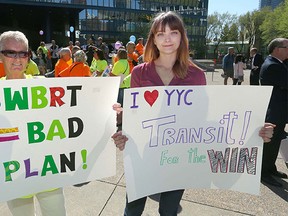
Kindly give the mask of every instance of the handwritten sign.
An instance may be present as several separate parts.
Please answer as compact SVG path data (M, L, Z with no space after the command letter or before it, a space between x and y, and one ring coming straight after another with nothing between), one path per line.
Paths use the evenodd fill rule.
M68 78L12 80L1 81L0 92L0 201L8 200L31 194L48 189L66 186L115 175L116 165L116 156L115 147L111 142L111 135L116 131L116 114L111 107L117 100L119 77L101 78L90 78Z
M191 188L217 188L234 190L259 195L262 151L262 140L257 133L264 124L264 119L272 88L268 87L202 86L170 86L168 87L150 87L125 90L123 120L123 133L127 135L129 139L126 145L124 154L125 176L129 202L148 195L171 190Z

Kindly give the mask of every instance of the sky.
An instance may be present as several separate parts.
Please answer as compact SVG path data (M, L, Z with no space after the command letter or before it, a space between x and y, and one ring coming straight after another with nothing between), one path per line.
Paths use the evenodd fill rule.
M231 14L243 15L244 14L248 12L248 11L251 12L254 10L258 10L259 8L259 0L209 0L208 5L208 15L210 15L214 13L215 11L221 14L228 12Z

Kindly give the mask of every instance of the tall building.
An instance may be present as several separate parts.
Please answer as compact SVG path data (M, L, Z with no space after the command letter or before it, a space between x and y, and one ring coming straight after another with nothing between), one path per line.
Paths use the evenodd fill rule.
M283 0L260 0L260 9L264 7L270 6L273 10L274 9L281 3L285 1Z
M126 44L129 40L130 36L134 35L136 38L141 37L146 38L149 28L149 24L152 18L156 13L164 11L175 11L181 15L186 26L191 50L195 50L195 54L199 56L204 55L205 49L205 38L207 26L207 18L208 0L0 0L0 12L1 16L0 23L0 32L11 29L19 29L26 33L30 42L34 46L38 45L41 40L49 43L53 38L61 45L67 45L69 40L80 40L83 45L89 38L96 39L101 36L106 43L114 43L119 40Z

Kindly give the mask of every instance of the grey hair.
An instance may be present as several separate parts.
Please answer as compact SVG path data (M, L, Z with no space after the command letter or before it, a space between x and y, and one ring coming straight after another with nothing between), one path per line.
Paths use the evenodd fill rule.
M287 38L276 38L274 39L269 43L267 47L269 55L270 54L274 51L275 48L283 46L284 42L288 40Z
M3 50L5 46L6 41L12 39L17 41L18 42L22 43L26 46L27 52L28 50L28 46L29 48L28 41L28 40L24 33L23 33L19 31L5 31L7 32L3 32L0 36L0 50Z
M67 47L65 47L61 49L59 53L60 57L60 58L64 55L68 53L69 53L71 57L71 50Z
M87 59L87 57L84 51L82 50L78 50L78 51L74 53L74 62L81 62L85 63Z

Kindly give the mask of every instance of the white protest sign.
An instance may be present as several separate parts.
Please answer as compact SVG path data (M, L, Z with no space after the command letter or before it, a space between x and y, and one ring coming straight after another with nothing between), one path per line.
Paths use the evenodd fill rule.
M265 115L271 93L273 87L229 86L170 86L168 87L160 87L134 88L125 91L123 118L123 133L127 135L129 139L124 150L124 157L125 175L128 198L129 202L148 195L171 190L193 188L217 188L234 190L259 195L263 139L257 135L264 123Z
M119 77L99 78L85 77L79 78L72 77L70 78L33 79L0 81L0 197L0 201L5 201L49 189L71 185L115 175L116 167L116 155L115 148L110 137L116 130L116 112L111 108L117 100Z

